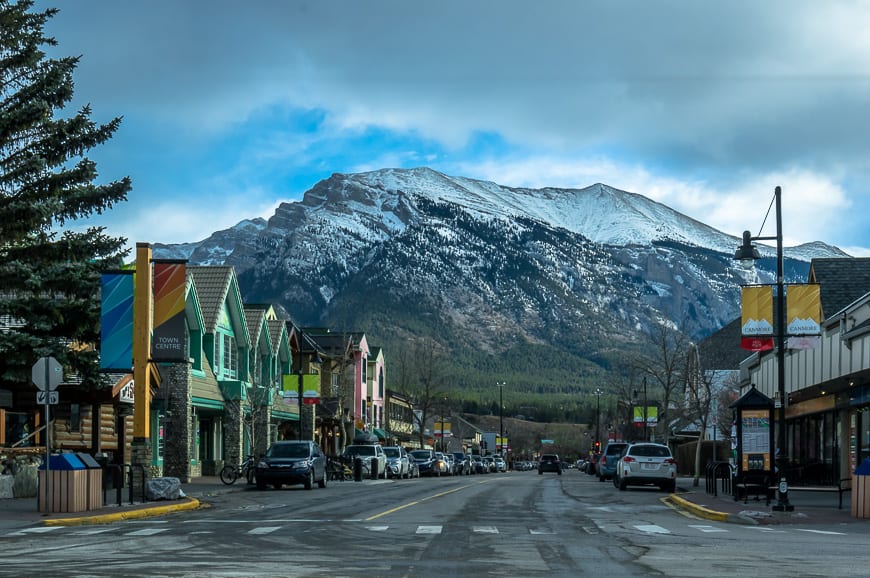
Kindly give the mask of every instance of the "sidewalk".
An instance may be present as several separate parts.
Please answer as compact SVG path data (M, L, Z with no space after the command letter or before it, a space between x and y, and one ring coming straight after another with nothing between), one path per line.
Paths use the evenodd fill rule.
M180 511L196 509L200 507L204 498L235 491L243 491L247 488L243 479L232 485L225 485L215 476L193 477L192 483L182 484L182 490L186 496L178 500L168 501L136 502L130 504L128 488L122 489L122 505L117 505L115 490L107 490L106 499L111 502L98 510L70 513L54 513L38 512L38 498L0 499L0 528L21 527L36 524L48 526L67 525L104 524L122 520L158 516Z
M830 524L859 523L868 521L851 516L851 492L847 491L843 493L842 509L838 509L839 496L836 492L824 493L793 491L789 493L789 503L794 506L794 512L777 512L772 510L775 499L768 506L764 500L735 501L731 494L707 495L705 479L701 477L698 488L693 486L693 478L678 478L677 492L666 498L670 503L701 518L732 523L769 525L782 524L807 523Z

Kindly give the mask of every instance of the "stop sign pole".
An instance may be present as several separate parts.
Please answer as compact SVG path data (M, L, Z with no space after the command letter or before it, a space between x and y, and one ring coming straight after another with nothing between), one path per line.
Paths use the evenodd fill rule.
M32 381L41 392L54 392L62 380L62 368L60 364L53 356L40 357L32 367ZM50 416L49 411L50 405L46 398L45 409L45 444L46 448L45 471L45 497L46 511L51 511L50 502L50 426Z

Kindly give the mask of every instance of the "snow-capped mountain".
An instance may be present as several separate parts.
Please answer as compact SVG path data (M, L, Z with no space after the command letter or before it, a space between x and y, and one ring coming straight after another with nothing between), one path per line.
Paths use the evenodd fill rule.
M365 331L372 342L395 347L413 337L430 337L473 367L480 365L480 354L494 356L507 371L527 372L522 360L534 351L580 380L592 379L663 321L700 339L739 315L738 286L751 279L731 259L741 241L640 195L598 184L582 189L526 189L442 174L426 168L408 170L388 169L358 174L335 174L306 192L301 202L281 204L269 221L249 220L197 243L155 247L156 258L185 258L195 264L234 264L246 302L276 302L301 324ZM789 280L805 280L811 256L846 256L835 247L814 243L786 251ZM757 280L770 282L773 259L762 259ZM564 373L541 379L565 381ZM761 245L762 254L774 253Z

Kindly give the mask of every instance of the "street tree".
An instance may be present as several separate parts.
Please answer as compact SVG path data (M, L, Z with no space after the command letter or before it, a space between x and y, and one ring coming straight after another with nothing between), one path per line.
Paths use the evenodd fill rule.
M678 401L679 394L683 391L685 380L686 359L690 349L691 343L687 335L667 324L659 324L652 332L650 338L650 352L646 355L639 358L637 362L637 368L640 374L649 378L650 390L658 392L661 396L657 429L662 429L662 442L668 444L670 436L670 410L673 402Z
M82 227L77 221L106 212L125 199L132 186L129 177L97 185L97 167L86 153L109 140L121 124L120 117L101 125L91 120L91 107L86 105L70 116L61 117L74 92L73 73L80 59L76 57L48 58L42 47L56 46L56 39L44 35L44 25L58 10L33 11L33 0L0 0L0 197L0 316L6 328L0 332L0 382L13 386L29 386L31 365L41 356L52 355L79 378L84 389L100 387L98 353L100 314L100 272L121 265L126 239L107 235L103 227Z

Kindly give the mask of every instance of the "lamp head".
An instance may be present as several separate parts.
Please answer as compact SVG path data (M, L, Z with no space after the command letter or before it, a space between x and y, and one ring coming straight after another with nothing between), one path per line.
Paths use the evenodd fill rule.
M739 262L746 269L752 269L754 266L755 260L760 259L760 255L757 249L752 243L752 237L750 231L744 231L742 245L736 250L733 258Z

